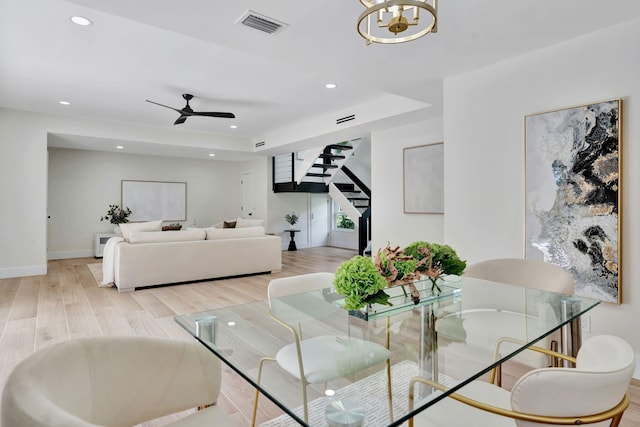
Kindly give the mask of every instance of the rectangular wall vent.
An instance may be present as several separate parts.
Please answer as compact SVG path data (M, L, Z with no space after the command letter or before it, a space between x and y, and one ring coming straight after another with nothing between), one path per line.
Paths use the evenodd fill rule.
M278 33L288 26L288 24L249 10L247 10L236 22L251 28L273 35Z
M255 144L256 149L257 148L265 145L265 141L261 141L263 142L259 142Z
M355 119L355 114L354 114L340 118L336 120L336 124L341 124Z

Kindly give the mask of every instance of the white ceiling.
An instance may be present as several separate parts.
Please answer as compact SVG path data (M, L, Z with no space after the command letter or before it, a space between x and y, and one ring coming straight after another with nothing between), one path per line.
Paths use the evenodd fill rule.
M298 141L307 146L322 139L338 141L370 132L390 117L397 121L400 114L412 111L426 117L442 114L442 79L629 20L640 18L640 1L629 0L439 0L439 32L402 45L366 45L356 30L356 21L363 8L358 0L295 1L291 0L178 1L158 0L0 0L0 107L97 119L210 135L209 147L198 147L142 144L127 140L127 150L144 149L161 154L197 157L218 147L217 140L235 136L248 141L236 154L226 149L218 158L233 160L243 159L256 142L267 140L274 145ZM190 105L197 111L233 111L237 119L191 117L183 125L172 125L179 114L144 101L148 99L177 108L184 107L183 92L196 95ZM289 24L280 34L270 35L234 23L248 9ZM56 134L49 145L91 149L104 140ZM71 15L83 15L95 23L83 28L68 21ZM362 120L339 127L334 119L355 113ZM331 81L339 86L330 91L323 86ZM58 104L59 100L71 101L69 107Z

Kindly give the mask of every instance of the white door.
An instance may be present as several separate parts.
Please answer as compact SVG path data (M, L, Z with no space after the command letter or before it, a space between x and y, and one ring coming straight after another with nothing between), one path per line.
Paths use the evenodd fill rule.
M242 201L241 210L241 217L246 218L251 218L255 209L255 197L254 186L253 171L241 172Z
M310 228L310 247L324 246L328 245L329 227L330 218L329 211L330 203L328 195L325 193L310 193L309 208L310 216L309 220Z

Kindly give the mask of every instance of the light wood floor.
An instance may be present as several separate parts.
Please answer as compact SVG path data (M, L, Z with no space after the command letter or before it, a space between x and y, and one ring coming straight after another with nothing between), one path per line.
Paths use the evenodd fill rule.
M335 271L341 262L355 255L354 251L332 248L315 248L283 253L283 267L281 272L274 275L260 275L148 289L127 293L119 293L113 288L98 288L87 265L102 260L91 258L49 261L47 275L8 279L0 279L0 389L15 365L31 353L54 343L84 336L117 335L143 335L192 339L174 320L174 316L213 308L265 299L267 283L271 278L289 276L319 271ZM219 403L232 418L237 426L249 426L254 390L230 369L225 367L221 397ZM625 414L621 427L640 426L640 384L635 381L630 388L632 404ZM259 422L273 418L283 413L264 397L260 402ZM162 425L167 419L144 424L149 427Z

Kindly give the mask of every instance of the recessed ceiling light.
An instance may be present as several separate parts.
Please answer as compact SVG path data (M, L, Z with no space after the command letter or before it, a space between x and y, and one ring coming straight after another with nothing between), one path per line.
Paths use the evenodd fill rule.
M122 146L116 146L117 149L124 149L124 147Z
M80 16L73 16L69 19L74 23L81 26L88 26L93 24L93 22L87 18Z
M333 83L329 83L324 86L329 89L333 89L337 87L337 85Z
M237 125L230 125L230 128L235 129L237 128Z
M214 153L210 153L209 156L210 157L215 157L215 154Z
M69 105L72 104L68 101L59 101L59 104L64 105Z

